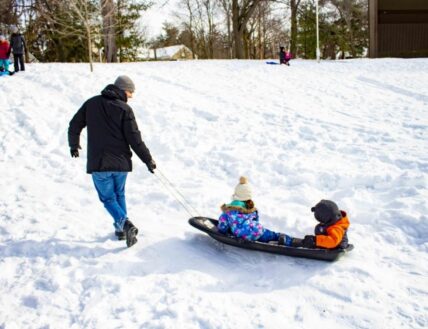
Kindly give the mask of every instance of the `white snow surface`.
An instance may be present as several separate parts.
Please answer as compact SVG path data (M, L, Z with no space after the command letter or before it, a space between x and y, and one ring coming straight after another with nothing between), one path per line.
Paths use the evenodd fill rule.
M340 61L292 61L290 67L267 65L262 61L205 61L98 64L91 75L87 64L28 64L27 71L0 78L0 192L0 328L287 328L428 328L428 59L365 59ZM130 75L137 87L135 97L128 102L133 108L144 139L161 171L201 215L218 218L221 204L229 201L241 174L249 178L262 223L268 228L299 237L312 233L316 222L310 210L320 199L331 199L348 212L351 224L348 235L356 249L333 263L269 254L223 245L187 224L189 215L137 157L133 157L134 171L128 175L127 188L128 215L140 229L139 242L131 248L114 238L112 220L99 201L90 176L86 174L86 129L82 135L81 158L70 158L67 140L68 122L85 100L97 94L120 74Z

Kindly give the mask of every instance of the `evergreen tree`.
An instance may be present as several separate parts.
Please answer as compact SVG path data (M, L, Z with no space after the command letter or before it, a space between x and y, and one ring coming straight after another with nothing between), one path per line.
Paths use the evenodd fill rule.
M141 12L146 10L150 7L151 3L146 1L122 0L118 0L116 5L117 7L117 14L116 18L117 22L116 34L117 32L116 43L119 54L119 58L121 62L128 61L135 61L138 56L138 52L145 42L143 31L141 29L138 25L141 16Z
M37 40L32 40L32 46L37 45L37 51L45 61L66 61L89 62L91 70L93 70L92 65L93 49L96 39L100 39L101 24L99 12L99 3L95 0L72 0L66 1L52 0L36 1L36 7L37 17L29 25L29 29L37 31Z
M358 57L363 55L368 46L367 5L363 0L323 0L318 2L320 6L319 17L319 30L321 57L324 58L336 59L336 54L340 53L344 59L346 53L353 57ZM298 16L298 47L297 54L303 58L312 59L316 58L316 19L315 4L314 0L307 0L300 5Z

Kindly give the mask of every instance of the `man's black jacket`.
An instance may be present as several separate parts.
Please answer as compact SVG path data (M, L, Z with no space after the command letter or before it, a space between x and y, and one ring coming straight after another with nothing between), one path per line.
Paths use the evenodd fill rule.
M131 107L126 104L127 98L125 92L113 85L108 85L100 94L86 101L74 116L70 122L68 132L69 145L71 149L78 149L79 146L80 134L83 128L87 126L87 137L88 141L87 146L87 173L103 171L114 171L127 172L132 171L132 164L131 160L132 154L130 147L139 157L144 163L148 164L152 159L150 152L143 141L139 130Z
M11 49L13 54L18 55L20 55L24 53L25 45L24 37L19 33L13 33L11 36L10 43Z

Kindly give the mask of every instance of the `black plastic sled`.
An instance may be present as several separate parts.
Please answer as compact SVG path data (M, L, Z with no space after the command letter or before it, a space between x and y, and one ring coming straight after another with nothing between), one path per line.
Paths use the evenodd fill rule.
M193 217L188 220L190 225L206 233L214 239L226 244L242 248L278 254L295 257L300 257L326 261L334 261L344 254L352 250L354 245L350 244L346 249L339 248L333 249L322 249L318 248L314 249L289 247L272 243L266 243L254 241L249 241L238 238L231 235L226 235L218 231L217 226L218 222L217 220L205 217Z

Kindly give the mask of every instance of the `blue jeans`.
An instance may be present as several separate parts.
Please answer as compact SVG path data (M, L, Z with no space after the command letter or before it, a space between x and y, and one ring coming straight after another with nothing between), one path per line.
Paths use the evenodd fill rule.
M123 226L127 216L125 196L125 187L127 175L127 172L114 172L111 171L107 172L92 172L92 178L100 200L104 205L104 206L113 218L115 230L119 232L123 231Z

